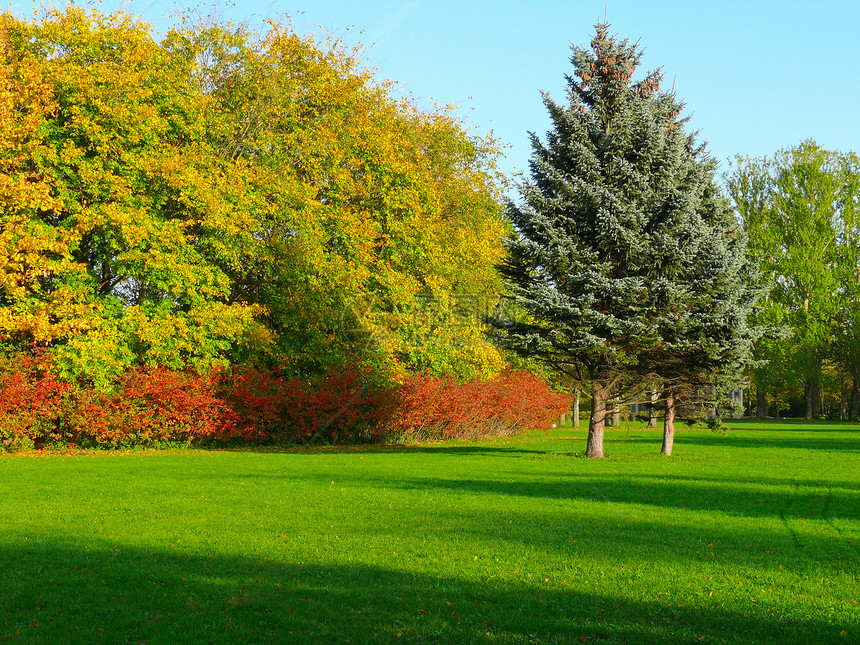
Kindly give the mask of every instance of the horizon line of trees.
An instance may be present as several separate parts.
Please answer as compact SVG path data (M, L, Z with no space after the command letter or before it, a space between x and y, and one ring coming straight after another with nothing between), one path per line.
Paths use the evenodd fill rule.
M0 14L0 343L5 350L50 349L61 377L108 387L122 372L138 366L204 370L239 363L278 365L286 374L315 374L359 358L390 379L421 371L466 380L495 376L507 366L502 351L484 336L480 314L459 305L468 296L497 299L502 285L494 267L505 253L501 241L509 229L500 209L502 178L496 168L500 144L470 131L447 107L420 109L393 83L375 78L353 50L326 36L298 36L287 23L270 22L263 32L238 25L184 19L157 41L148 25L122 11L109 14L68 6L29 21Z
M585 391L592 402L587 453L602 457L602 427L627 403L662 407L665 454L671 454L676 413L702 418L730 408L729 394L751 374L760 414L803 398L807 418L819 418L823 402L837 402L842 417L860 415L860 246L857 239L858 165L857 155L826 152L810 141L763 159L738 158L727 196L715 180L717 163L688 130L683 103L662 88L660 69L634 80L643 51L599 24L590 47L572 47L567 106L543 97L553 125L545 143L532 134L531 178L520 185L521 204L504 200L498 141L474 133L447 108L419 109L395 84L376 78L353 50L328 37L299 37L287 23L270 22L267 29L186 19L159 39L134 16L68 7L29 21L0 14L0 347L7 354L49 351L58 378L108 390L129 370L158 367L202 371L237 365L275 366L286 376L316 375L358 361L390 381L419 373L465 381L493 379L508 367L527 368L576 396Z

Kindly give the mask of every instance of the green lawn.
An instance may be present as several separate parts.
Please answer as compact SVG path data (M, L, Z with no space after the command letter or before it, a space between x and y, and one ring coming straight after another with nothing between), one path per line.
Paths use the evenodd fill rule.
M584 460L585 429L560 428L550 434L470 444L284 452L212 451L0 458L0 643L577 643L859 643L860 634L860 426L736 422L725 436L679 427L674 458L659 457L660 433L639 428L607 431L607 461Z

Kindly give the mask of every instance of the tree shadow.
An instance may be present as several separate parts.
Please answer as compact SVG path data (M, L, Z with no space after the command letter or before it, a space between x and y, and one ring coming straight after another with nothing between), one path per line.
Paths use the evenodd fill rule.
M306 446L296 445L274 446L247 446L227 448L216 447L212 450L235 452L251 452L265 454L369 454L450 454L473 455L532 454L548 454L545 450L525 448L517 445L463 445L440 442L439 443L401 444L334 445L316 445Z
M797 430L802 437L786 437L785 434L792 433L795 429L787 429L778 435L774 431L750 429L742 429L743 434L735 433L732 428L724 435L704 430L689 430L678 428L675 438L675 446L681 448L686 445L694 445L710 447L718 447L729 446L742 448L793 449L813 450L820 452L837 452L860 453L860 432L833 430ZM653 436L630 436L623 441L632 444L653 444L659 449L661 438L661 431L653 431ZM825 433L832 436L816 438L808 437L813 432ZM613 442L610 438L608 442L610 448Z
M832 479L818 478L814 479L791 477L775 477L764 475L752 477L739 477L733 474L730 479L733 484L748 485L757 487L766 486L790 486L796 488L835 489L842 489L849 492L860 491L860 481L844 479ZM702 476L691 476L674 474L664 477L653 474L645 474L625 473L625 477L629 478L666 481L667 480L681 482L701 482L705 484L722 486L726 484L726 478Z
M209 554L153 552L122 545L92 543L87 547L49 541L4 546L0 555L0 642L63 643L545 643L604 642L644 644L703 641L709 643L804 643L837 641L843 628L856 635L860 624L832 624L825 619L786 615L784 608L766 603L724 606L702 594L683 606L668 598L648 600L580 592L572 579L567 585L498 577L481 580L438 576L363 565L331 564L303 564Z
M456 478L414 477L381 478L370 475L361 479L344 479L343 475L332 474L340 482L349 481L356 486L371 485L383 488L421 489L432 488L474 493L557 500L641 505L679 510L717 512L740 517L772 517L827 520L840 519L856 520L860 496L851 489L831 487L824 495L820 490L806 490L794 481L790 490L774 491L758 486L729 484L725 482L678 478L633 476L613 474L581 473L561 475L553 474L537 479L504 480L487 478ZM302 477L319 480L321 486L328 482L329 474L311 473Z
M792 449L813 450L817 452L837 452L860 453L860 433L855 437L836 437L832 436L818 440L807 438L790 438L769 436L766 432L762 432L760 436L751 436L747 433L740 436L731 432L725 436L719 435L707 436L699 434L682 434L676 435L676 445L695 445L706 446L729 445L736 448L771 449Z
M778 448L805 449L821 451L860 452L860 424L854 429L836 423L831 427L816 425L800 420L776 420L763 422L751 420L732 420L727 435L713 432L703 427L690 428L678 423L675 444L682 448L685 444L712 447L732 446L754 448ZM344 454L358 453L401 454L419 453L432 454L493 455L508 454L549 454L546 450L522 447L520 435L511 438L512 444L479 445L444 442L431 442L411 444L307 445L244 446L228 448L216 446L212 449L242 452L281 453ZM605 439L609 451L618 444L656 444L658 451L662 435L662 428L634 427L636 434L630 437L626 427L608 429ZM546 436L552 442L573 441L581 442L581 450L563 453L567 456L584 456L585 442L588 429L586 425L577 429L566 427L578 431L577 437ZM809 438L810 434L827 434L832 436L820 439L821 443ZM745 427L745 424L758 425L763 423L773 426L769 428ZM795 432L804 436L798 439L784 436ZM494 438L501 443L506 438ZM640 432L647 432L648 436L641 436ZM740 436L734 430L744 432Z
M840 421L809 421L801 419L772 419L760 420L749 418L741 419L728 419L724 421L731 428L742 429L748 431L759 431L768 432L776 430L784 431L813 432L855 432L860 429L860 422Z

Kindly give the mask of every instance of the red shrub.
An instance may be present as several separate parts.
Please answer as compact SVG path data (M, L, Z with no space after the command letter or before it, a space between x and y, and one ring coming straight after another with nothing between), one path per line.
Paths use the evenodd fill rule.
M462 438L509 434L527 429L544 429L569 408L569 397L552 392L542 379L524 372L508 373L490 381L463 384L418 374L395 388L381 382L367 369L351 366L333 369L315 380L281 377L274 372L242 367L203 375L161 368L129 370L108 394L62 382L55 377L50 356L21 356L0 360L0 450L12 450L55 443L111 447L203 442L241 438L255 442L307 442L352 443L380 441L389 435L416 440Z
M52 441L64 439L67 433L65 422L72 404L71 396L73 389L70 385L58 380L54 374L52 361L47 354L34 355L18 355L0 360L0 450L14 450L30 448Z
M428 439L435 440L455 438L463 439L494 435L501 436L529 429L546 429L561 415L569 410L570 400L568 396L553 392L544 380L526 372L506 373L488 382L475 381L464 384L425 375L411 376L399 389L399 406L389 426L396 435L417 440Z
M158 368L131 370L123 376L113 394L100 394L88 390L86 398L81 397L73 413L71 423L77 442L111 446L130 445L149 445L166 442L194 443L203 440L232 438L241 434L237 427L237 416L216 393L216 374L202 375L187 371L178 371Z
M270 371L264 371L249 367L240 367L221 373L220 390L226 402L237 418L237 426L241 435L246 437L260 440L270 438L279 424L280 410L280 401L282 397L283 382Z
M277 377L270 373L252 369L237 370L225 377L225 396L239 418L239 424L246 436L283 442L306 441L317 438L334 443L375 441L381 438L380 428L390 414L392 395L390 388L376 382L369 371L353 366L330 370L321 378L314 381Z

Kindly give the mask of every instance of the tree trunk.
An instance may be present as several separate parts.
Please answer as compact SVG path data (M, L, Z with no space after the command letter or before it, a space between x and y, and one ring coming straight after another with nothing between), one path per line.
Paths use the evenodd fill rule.
M756 389L756 416L758 420L764 420L767 416L768 408L767 397L767 393L764 387L757 384Z
M580 427L580 421L579 417L580 413L580 392L577 388L574 393L572 416L572 426L576 428Z
M822 402L820 385L817 381L813 383L812 416L813 420L818 420L821 418L822 408Z
M710 389L711 397L714 402L714 406L710 413L710 418L717 418L719 413L718 403L716 400L716 386L711 385Z
M586 451L586 457L591 458L604 458L603 448L604 428L606 413L606 403L608 396L608 390L599 381L594 381L592 387L592 408L589 423L588 435Z
M820 417L820 394L818 382L811 380L807 380L805 384L805 409L804 420L818 420Z
M838 405L839 409L839 421L842 422L846 421L850 393L847 384L844 379L840 385L840 393Z
M648 406L649 417L648 424L648 428L656 428L657 423L656 404L658 398L658 394L657 390L652 390L650 393L650 402Z
M675 402L673 396L670 392L666 397L665 407L666 406L663 429L663 440L661 453L671 457L673 445L674 437Z
M849 402L849 411L848 409L849 420L854 421L858 421L858 414L860 414L860 387L858 387L858 374L852 374L852 383Z
M621 426L620 406L616 405L612 411L612 427L617 428Z

